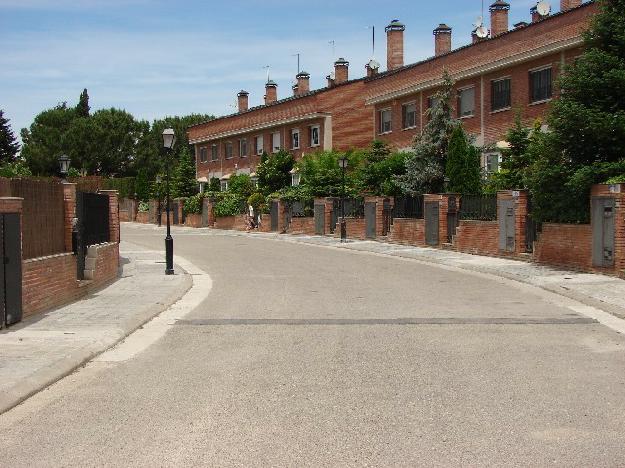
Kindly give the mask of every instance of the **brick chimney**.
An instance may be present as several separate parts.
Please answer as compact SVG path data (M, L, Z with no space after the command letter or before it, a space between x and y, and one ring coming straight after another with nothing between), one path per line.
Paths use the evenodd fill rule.
M366 75L369 79L370 78L377 75L379 71L380 64L376 61L373 59L369 61L365 67L366 69Z
M345 59L341 57L334 63L335 71L334 83L335 85L343 83L349 80L349 62L345 60Z
M249 94L246 90L242 90L237 94L238 100L238 109L239 113L241 113L247 111L249 106Z
M298 85L297 83L292 86L293 94L294 96L298 96Z
M451 52L452 46L452 29L445 24L441 23L433 32L435 39L435 55L437 56L445 54Z
M497 0L490 6L491 18L491 36L495 37L509 31L509 17L510 4L503 0Z
M269 80L266 84L265 105L267 105L277 101L277 87L278 85L273 80Z
M326 76L327 82L327 87L330 88L334 86L335 84L334 78L332 78L332 75L328 75Z
M574 8L581 6L582 2L582 0L561 0L560 3L560 10L563 12L567 11Z
M405 26L396 19L395 18L385 29L387 36L387 70L393 70L402 67L404 64L404 36Z
M530 12L532 23L534 23L541 20L541 17L537 10L537 6L535 6L530 9Z
M301 95L306 94L310 92L310 74L304 71L302 71L296 76L297 82L295 95Z

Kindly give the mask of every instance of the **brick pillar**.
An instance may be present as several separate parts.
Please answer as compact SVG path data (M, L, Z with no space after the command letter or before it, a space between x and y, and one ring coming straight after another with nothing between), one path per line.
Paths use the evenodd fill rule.
M101 190L100 193L109 196L109 220L110 242L119 242L120 240L119 208L118 199L118 191L114 190Z
M591 197L600 197L613 198L615 202L614 223L615 227L614 258L615 272L625 278L625 183L611 185L603 184L593 185L591 192Z
M334 198L330 197L328 197L324 199L325 207L325 218L326 234L328 234L332 231L330 231L332 221L334 206Z
M65 238L65 252L73 252L73 234L74 223L76 219L76 184L72 183L63 183L64 203L64 216Z
M149 203L149 214L150 214L148 222L151 223L158 224L158 200L150 200Z
M439 217L439 242L442 244L448 244L448 219L447 219L449 208L449 202L450 198L455 197L456 199L456 204L457 210L459 208L460 196L459 194L450 193L440 194Z
M384 228L384 200L389 199L391 208L393 207L394 199L395 198L391 197L367 196L369 197L365 197L365 203L369 203L373 202L376 203L376 237L382 237Z
M497 205L499 208L499 201L504 200L514 200L515 218L515 249L514 254L521 254L526 252L526 229L528 209L529 194L527 190L508 190L506 191L501 191L497 193ZM502 221L498 219L499 224Z
M179 225L182 225L183 214L184 204L186 199L184 198L176 198L175 201L177 201L178 221Z
M214 208L214 203L215 203L214 199L208 198L203 198L203 214L205 210L208 214L207 221L207 226L201 226L204 227L213 227L215 223Z
M286 222L286 204L283 200L279 199L278 202L278 232L283 234L286 233L287 229Z

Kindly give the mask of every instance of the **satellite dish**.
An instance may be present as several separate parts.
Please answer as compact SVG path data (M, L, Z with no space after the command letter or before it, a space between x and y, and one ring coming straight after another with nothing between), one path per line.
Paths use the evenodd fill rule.
M483 39L487 37L488 37L488 30L483 26L479 26L475 31L478 38Z
M537 11L540 16L544 17L549 15L551 11L551 7L549 3L541 0L537 3L536 7Z
M483 26L483 17L481 16L479 16L474 24L474 27L477 29Z
M335 79L335 71L332 71L329 76L330 76L330 79L333 80Z
M374 59L371 59L368 64L369 68L374 69L379 69L381 65L379 65L381 64Z

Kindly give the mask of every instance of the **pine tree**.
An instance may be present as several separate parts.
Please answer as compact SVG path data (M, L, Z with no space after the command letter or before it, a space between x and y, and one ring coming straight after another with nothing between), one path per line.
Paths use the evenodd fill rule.
M457 119L453 119L451 104L454 84L449 74L445 72L443 76L443 83L442 88L435 96L435 104L427 111L428 121L421 135L417 136L413 147L414 153L405 159L406 173L395 178L404 193L412 194L433 193L441 192L444 187L444 171L450 138L454 129L460 125Z
M90 114L89 97L87 89L84 89L80 96L79 102L76 108L77 116L80 117L89 117Z
M9 120L4 117L3 110L0 109L0 162L10 162L15 160L20 148L16 138L9 124Z
M178 165L174 171L172 193L174 197L189 197L198 193L198 183L196 179L196 168L192 157L187 147L181 153Z
M453 130L449 143L445 174L449 181L448 190L451 192L465 194L476 194L480 192L481 186L481 173L479 157L479 151L469 141L465 132L460 125Z

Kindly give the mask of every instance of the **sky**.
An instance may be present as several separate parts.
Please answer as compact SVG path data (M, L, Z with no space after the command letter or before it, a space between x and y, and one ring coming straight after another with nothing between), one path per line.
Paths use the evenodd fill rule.
M362 0L314 0L310 2L275 0L0 0L0 105L17 136L22 127L29 127L38 113L64 101L73 106L84 88L88 89L92 111L112 107L125 109L139 119L152 120L166 116L196 113L223 115L236 112L236 93L243 88L250 93L250 106L262 104L267 64L272 78L278 83L279 98L292 95L291 85L297 72L297 52L301 58L301 68L311 74L311 89L322 87L335 59L342 56L350 62L350 78L362 77L372 53L371 26L375 26L376 44L375 58L386 67L386 42L384 27L395 17L405 24L405 64L433 56L434 47L433 30L441 21L453 27L453 48L469 43L473 24L482 12L482 0L396 0L384 1ZM529 10L537 0L511 0L510 24L523 20L529 21ZM491 2L485 1L485 22L488 27L488 6ZM553 12L558 10L559 2L552 0Z

